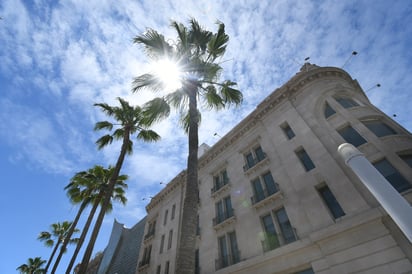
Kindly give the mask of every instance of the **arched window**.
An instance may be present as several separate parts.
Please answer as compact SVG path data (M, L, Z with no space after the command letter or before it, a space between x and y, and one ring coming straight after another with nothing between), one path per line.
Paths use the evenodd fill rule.
M326 102L325 105L324 110L324 114L325 118L327 118L331 116L337 112Z
M337 97L339 98L335 98L338 103L343 107L346 108L350 108L354 107L359 106L359 104L353 100L349 98L345 97Z

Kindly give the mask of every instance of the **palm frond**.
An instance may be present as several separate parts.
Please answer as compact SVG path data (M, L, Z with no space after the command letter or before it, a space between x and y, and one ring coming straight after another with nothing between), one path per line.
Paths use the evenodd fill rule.
M114 138L110 135L105 135L101 137L96 141L96 145L97 144L99 150L112 143L113 139Z
M158 33L157 31L152 29L148 29L143 35L136 36L133 40L134 42L135 43L143 45L149 57L156 59L163 56L168 56L172 55L173 49L173 48L165 39L163 35Z
M143 89L147 89L156 92L162 91L164 89L164 85L162 81L157 76L153 74L147 73L134 78L132 82L132 92L137 92Z
M241 104L243 100L243 96L241 92L238 90L231 87L236 85L236 83L235 82L229 81L225 81L221 87L221 91L220 92L225 103L239 105Z
M229 40L229 36L225 33L225 26L223 23L219 23L218 33L213 34L208 44L208 48L209 56L212 56L211 61L214 61L217 57L222 56L225 52L227 44Z
M97 103L93 105L96 106L97 106L101 108L103 112L105 112L108 116L112 116L113 114L113 107L112 107L109 105L105 103Z
M139 139L143 140L147 142L153 142L157 141L161 139L160 135L158 135L155 131L151 130L141 130L137 136L137 139Z
M112 135L115 139L120 140L124 137L125 132L124 128L119 128L115 130Z
M214 85L210 85L206 87L204 96L206 103L206 107L212 109L217 109L217 110L221 109L225 107L224 101L221 96L218 95L216 89Z
M94 129L95 131L105 129L109 131L111 131L113 127L113 124L107 121L101 121L96 123Z
M180 118L179 122L180 126L184 129L185 133L187 133L189 132L190 122L190 116L188 112L187 112L180 114ZM201 123L201 113L198 109L197 111L198 113L197 117L197 121L199 127Z
M142 120L144 124L151 124L156 121L159 121L169 116L170 112L170 107L169 105L164 98L161 98L157 97L146 103L143 107L143 113L144 117Z

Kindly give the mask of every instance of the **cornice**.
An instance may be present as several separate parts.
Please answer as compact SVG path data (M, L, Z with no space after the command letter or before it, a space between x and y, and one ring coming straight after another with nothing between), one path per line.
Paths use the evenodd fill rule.
M219 141L207 151L204 154L199 160L199 168L203 168L216 158L230 146L236 142L248 132L268 113L285 101L294 96L306 86L315 81L324 78L334 77L341 78L352 84L355 88L363 93L357 81L352 79L348 73L341 69L333 67L320 67L308 64L309 66L307 71L303 69L307 64L305 64L299 72L279 88L276 89L257 106L255 110L244 119Z

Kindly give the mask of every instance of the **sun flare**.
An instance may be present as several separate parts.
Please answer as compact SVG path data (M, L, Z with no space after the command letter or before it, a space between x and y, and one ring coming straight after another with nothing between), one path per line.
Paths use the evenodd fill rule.
M181 80L182 74L182 73L179 67L176 62L171 61L173 60L165 59L161 59L152 64L152 69L154 74L162 81L164 86L166 90L171 91L181 88L182 84Z

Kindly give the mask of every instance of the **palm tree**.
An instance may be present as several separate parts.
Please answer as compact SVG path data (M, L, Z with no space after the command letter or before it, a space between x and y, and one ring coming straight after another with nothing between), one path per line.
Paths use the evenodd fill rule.
M116 121L115 123L104 121L97 122L95 126L95 130L105 130L112 131L113 127L117 127L112 134L108 134L103 136L96 141L99 150L110 144L115 140L122 140L121 150L103 198L102 205L98 216L89 242L85 252L80 266L79 273L85 273L93 251L94 245L104 218L104 215L110 203L110 199L112 195L117 180L126 155L127 154L131 154L133 150L133 143L130 137L137 133L136 138L148 142L160 140L160 136L152 130L148 129L151 124L145 116L139 106L132 106L126 101L124 99L118 98L120 106L110 106L105 103L94 104L101 108L103 112Z
M46 261L47 260L42 260L41 257L36 257L33 259L34 258L30 258L26 261L29 263L20 265L16 270L23 274L41 274L46 273L45 269L41 268L44 263L45 265Z
M70 273L79 252L81 248L97 208L102 199L101 198L106 187L111 174L113 172L113 168L106 169L101 166L96 166L86 171L79 172L73 176L69 183L65 188L72 204L81 204L75 218L57 257L52 270L52 274L56 272L57 268L68 243L84 210L88 205L92 205L92 208L89 214L89 216L85 224L73 255L67 268L67 272ZM121 175L118 179L114 193L113 199L119 201L124 205L128 199L124 196L127 185L123 182L127 179L127 175ZM110 203L109 212L113 206Z
M151 121L162 119L169 115L171 107L179 109L181 113L181 123L188 134L189 152L187 166L187 179L182 219L182 228L180 232L180 240L177 253L176 273L193 273L195 266L195 245L198 198L198 130L200 119L200 112L197 106L199 100L208 108L219 110L231 104L239 105L242 101L242 93L234 87L237 83L227 80L219 83L219 78L222 68L217 61L224 54L229 38L225 31L224 23L218 22L218 32L213 33L202 28L195 19L191 19L189 29L180 23L173 21L171 25L177 33L177 39L171 43L162 35L152 29L147 30L144 34L134 38L134 42L143 45L148 55L155 61L166 58L175 62L180 69L180 75L181 87L162 97L155 98L146 104L145 111L149 116ZM164 91L165 85L156 74L150 73L136 77L133 82L133 93L143 89L148 89L155 92Z
M65 240L68 233L73 222L65 221L61 223L55 223L51 225L51 232L46 231L40 232L38 238L40 241L44 241L44 244L48 247L53 247L53 249L49 259L46 264L45 271L47 274L47 271L59 246ZM76 243L78 239L71 239L67 242L72 243ZM79 230L74 230L75 234Z

